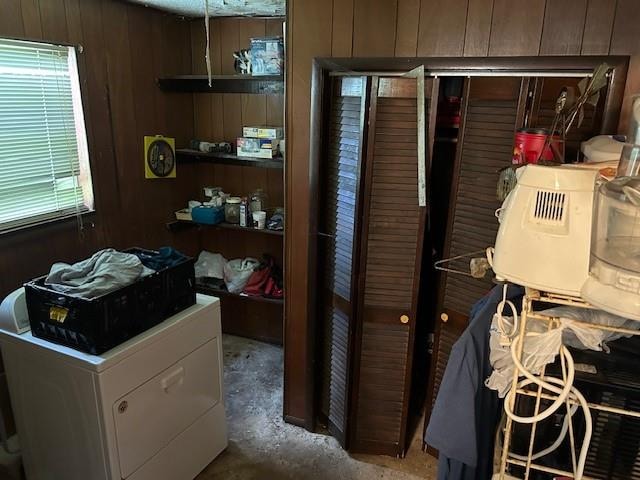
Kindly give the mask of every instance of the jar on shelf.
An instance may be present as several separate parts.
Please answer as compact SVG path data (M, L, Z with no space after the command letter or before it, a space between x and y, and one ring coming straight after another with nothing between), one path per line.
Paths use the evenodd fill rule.
M251 195L250 199L250 203L251 211L265 211L267 207L267 195L263 189L256 189Z
M225 208L225 222L233 224L239 224L240 220L240 211L241 197L230 197L226 199Z

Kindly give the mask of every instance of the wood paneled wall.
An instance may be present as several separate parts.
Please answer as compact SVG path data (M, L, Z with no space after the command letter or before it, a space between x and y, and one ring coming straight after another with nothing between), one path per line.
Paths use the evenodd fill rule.
M176 137L178 146L184 146L193 135L193 108L190 94L163 94L154 82L158 76L189 73L191 68L190 24L175 16L116 0L1 0L0 5L0 36L83 45L83 53L78 56L96 205L96 214L85 216L85 230L80 234L75 221L60 222L0 236L0 298L27 280L47 272L53 261L77 261L98 249L110 246L121 248L129 246L157 247L169 244L195 255L197 244L194 236L175 237L166 230L165 223L178 208L197 193L196 166L179 166L177 179L145 180L143 164L143 136L158 134Z
M313 403L312 378L315 373L311 339L315 333L308 321L309 279L308 274L310 193L309 164L309 134L312 61L314 57L433 56L480 56L575 55L640 55L640 37L637 33L640 16L637 0L451 0L444 2L432 0L296 0L288 2L287 37L288 52L287 117L288 159L286 171L287 223L285 252L287 269L286 286L285 369L286 373L285 416L308 426L312 421ZM640 87L640 62L633 56L627 85L629 93ZM626 117L626 104L622 116L622 123Z

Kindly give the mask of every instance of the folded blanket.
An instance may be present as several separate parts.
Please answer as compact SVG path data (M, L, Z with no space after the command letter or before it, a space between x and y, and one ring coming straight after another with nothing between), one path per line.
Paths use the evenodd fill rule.
M60 262L54 264L45 280L45 285L57 291L70 295L91 299L117 290L134 282L143 276L154 272L150 269L145 267L136 255L120 252L113 249L105 249L95 253L92 257L72 265Z

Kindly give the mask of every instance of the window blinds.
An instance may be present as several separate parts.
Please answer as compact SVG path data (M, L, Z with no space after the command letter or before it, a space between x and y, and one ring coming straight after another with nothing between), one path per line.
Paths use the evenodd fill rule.
M89 174L85 131L74 50L70 47L5 39L0 39L0 232L79 213L93 208L91 183Z

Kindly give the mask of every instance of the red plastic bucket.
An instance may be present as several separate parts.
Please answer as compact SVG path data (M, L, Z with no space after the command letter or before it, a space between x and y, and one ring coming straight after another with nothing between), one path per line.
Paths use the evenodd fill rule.
M516 131L513 161L514 164L536 163L540 160L545 161L554 161L554 156L549 144L541 156L541 152L544 147L549 131L545 129L520 129ZM561 139L555 134L551 141L556 149L561 153Z

